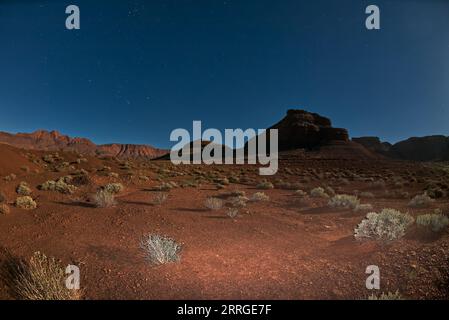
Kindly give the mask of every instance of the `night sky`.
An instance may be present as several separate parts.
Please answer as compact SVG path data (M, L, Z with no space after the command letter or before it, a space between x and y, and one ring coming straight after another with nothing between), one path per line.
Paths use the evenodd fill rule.
M348 128L351 136L375 135L392 142L412 136L439 134L449 135L449 1L317 0L266 1L262 0L180 0L104 1L82 0L62 1L0 0L0 131L31 132L37 129L58 130L68 135L87 137L98 143L143 143L163 147L170 147L169 132L179 127L191 130L192 120L202 120L205 128L266 128L281 119L289 108L302 108L330 117L336 127ZM381 30L370 31L365 28L365 8L371 4L379 5L381 12ZM65 8L71 4L79 5L81 13L81 30L67 30Z

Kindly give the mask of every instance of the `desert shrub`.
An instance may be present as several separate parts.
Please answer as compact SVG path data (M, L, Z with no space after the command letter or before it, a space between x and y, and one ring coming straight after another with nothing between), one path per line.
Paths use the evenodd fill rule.
M168 197L168 193L160 192L159 192L154 196L153 200L153 204L157 205L161 205L162 204L166 201Z
M233 219L234 218L238 216L239 210L236 208L228 208L226 212L227 216Z
M76 161L77 164L86 163L89 161L85 158L78 158Z
M246 192L242 190L233 190L229 192L230 193L224 194L224 196L235 197L246 197Z
M45 191L56 191L65 194L72 194L77 190L76 186L67 183L66 181L72 180L70 179L72 178L68 179L68 177L61 177L56 181L50 180L45 182L39 186L39 189Z
M427 207L435 201L425 193L424 194L418 195L416 195L413 199L412 198L408 204L409 207L418 208L423 208Z
M101 208L103 208L112 207L116 205L115 196L111 193L105 190L106 189L101 189L95 194L93 198L95 206Z
M262 189L266 190L269 189L273 189L274 187L272 183L266 180L262 181L261 183L257 184L256 188L258 189Z
M250 200L254 202L264 201L268 201L270 200L269 196L264 193L265 192L256 192L251 196Z
M7 181L9 181L7 182L12 181L16 179L16 175L12 173L11 174L4 177L3 180Z
M246 196L235 196L237 197L233 197L229 198L227 202L231 207L236 208L242 208L246 207L248 199Z
M55 157L51 154L48 154L46 155L41 159L45 162L49 164L51 164L55 162L56 162L56 161Z
M360 200L355 196L343 194L339 194L341 195L336 195L331 198L328 203L329 206L333 207L351 209L355 210L359 205L360 204Z
M329 198L329 196L322 187L317 187L313 189L310 192L311 197L318 198Z
M164 182L162 184L154 188L157 190L162 191L169 191L173 188L175 187L170 183Z
M105 191L111 194L117 194L123 191L124 190L124 186L120 183L112 183L105 185L103 188Z
M225 177L224 178L220 178L214 179L214 181L216 184L223 185L223 186L228 185L230 184L229 180Z
M407 228L413 223L414 219L408 214L401 213L400 211L393 209L383 209L380 213L372 212L368 213L365 219L359 224L355 230L355 237L357 240L361 240L365 238L381 240L395 240L404 236Z
M445 229L449 224L449 218L446 216L442 214L427 214L423 215L419 215L416 219L416 224L421 227L424 227L429 228L434 232L439 232Z
M65 271L55 259L48 257L44 254L39 252L35 252L28 262L16 259L9 259L6 264L6 271L4 277L7 284L18 299L27 300L76 300L80 298L79 291L67 289L65 282L66 276Z
M37 203L29 196L20 196L22 197L18 197L15 202L16 207L23 209L29 210L36 209L37 207Z
M218 210L222 208L223 206L223 202L221 199L213 197L208 197L205 202L205 207L211 210Z
M150 263L158 265L172 262L176 262L180 260L179 254L181 250L181 246L174 240L168 237L153 234L149 234L141 240L140 247L144 250L146 257Z
M81 186L90 184L91 180L88 174L86 173L87 174L82 173L84 174L77 174L72 177L71 184L74 186Z
M20 182L16 189L17 194L25 196L27 196L31 195L32 191L28 184L25 182Z
M10 209L8 205L3 203L0 203L0 215L4 215L3 214L5 215L10 213Z
M389 292L387 293L383 293L379 296L373 294L367 298L369 299L367 300L405 300L399 292L399 291L394 292L396 293Z
M445 191L438 187L433 187L435 188L431 188L427 190L426 189L426 194L433 199L437 199L442 198L446 195Z
M301 197L302 198L307 197L308 194L304 191L302 190L296 190L294 194L297 196Z
M106 175L109 177L114 178L119 178L119 174L114 172L110 172Z
M144 182L151 180L146 176L142 175L138 177L140 179L138 180L144 181L146 181Z
M237 176L232 176L229 178L229 182L232 183L238 183L240 182L240 178Z

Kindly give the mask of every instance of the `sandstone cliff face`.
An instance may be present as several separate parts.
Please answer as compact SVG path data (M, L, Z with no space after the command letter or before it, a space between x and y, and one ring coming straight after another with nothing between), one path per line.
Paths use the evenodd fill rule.
M353 138L352 141L362 145L366 148L372 151L387 155L390 150L392 146L390 143L386 142L381 142L380 138L378 137L362 137L358 138Z
M288 110L287 114L282 120L268 129L278 129L279 143L279 150L282 151L302 148L307 149L313 149L337 141L349 142L349 136L346 129L338 128L333 128L330 119L326 118L315 113L311 113L303 110Z
M44 130L40 130L32 133L23 133L13 134L0 132L0 143L8 144L17 147L26 149L55 151L53 150L74 151L79 152L84 154L124 158L136 158L140 157L149 158L153 158L158 157L168 152L167 150L163 150L144 145L119 144L97 145L88 139L82 138L72 138L66 135L63 135L56 131L49 132Z

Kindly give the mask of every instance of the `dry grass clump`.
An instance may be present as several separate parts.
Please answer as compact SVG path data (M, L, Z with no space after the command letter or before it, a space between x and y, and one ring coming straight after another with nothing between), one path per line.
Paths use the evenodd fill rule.
M156 265L164 264L172 262L176 262L180 260L179 254L181 250L181 245L177 243L174 239L167 237L153 234L149 234L141 240L140 246L144 252L149 262Z
M416 219L416 224L421 227L429 228L434 232L440 232L447 228L449 224L449 218L446 216L442 214L426 214L424 215L419 215Z
M223 206L223 202L221 199L214 197L208 197L205 202L205 207L211 210L220 210Z
M30 210L36 209L37 207L37 203L29 196L20 196L22 197L18 197L15 202L15 206L21 209Z
M124 190L124 186L120 183L111 183L104 186L103 189L104 190L109 193L112 194L117 194L123 191Z
M168 197L168 193L160 192L159 192L154 196L153 200L153 204L157 205L161 205L162 204L166 201Z
M418 208L425 208L431 205L435 200L431 198L428 194L424 193L425 194L417 195L412 199L410 201L408 204L409 207Z
M115 206L117 204L115 198L114 194L111 193L104 189L101 189L94 195L93 200L96 207L101 208L106 208Z
M264 201L268 201L270 200L269 196L264 193L265 192L256 192L250 197L250 201L255 202Z
M0 215L5 215L10 213L10 209L8 205L3 203L0 203Z
M16 189L16 193L20 195L27 196L31 195L32 191L28 183L22 181L17 187Z
M359 224L355 230L355 237L357 240L370 239L389 241L395 240L401 238L405 235L406 230L415 220L408 214L401 213L400 211L393 209L383 209L380 213L372 212L368 213L365 219Z
M54 258L50 258L40 252L35 252L28 262L26 261L10 258L7 262L3 277L11 291L16 295L18 299L25 300L78 300L80 295L78 290L68 290L65 284L66 275L65 271Z
M339 194L341 195L336 195L331 198L328 203L329 206L333 207L349 209L355 210L358 208L360 204L360 200L355 196L343 194Z

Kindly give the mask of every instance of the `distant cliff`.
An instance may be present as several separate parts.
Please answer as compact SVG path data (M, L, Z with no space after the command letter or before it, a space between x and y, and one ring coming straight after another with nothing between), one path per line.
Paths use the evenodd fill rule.
M0 143L8 144L20 148L38 150L53 150L74 151L90 155L105 156L109 156L123 158L137 158L141 157L150 159L155 158L167 153L168 150L157 149L151 146L145 145L117 144L97 145L88 139L84 138L72 138L55 131L38 130L32 133L22 133L12 134L4 132L0 132Z

